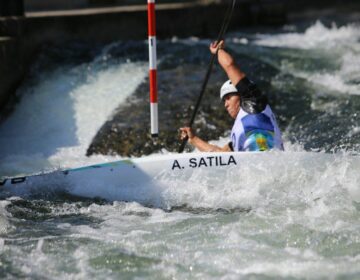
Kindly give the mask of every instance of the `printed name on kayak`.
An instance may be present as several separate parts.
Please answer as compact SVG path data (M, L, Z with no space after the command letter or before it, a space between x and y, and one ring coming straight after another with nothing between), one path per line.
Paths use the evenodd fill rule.
M218 166L222 166L237 165L237 162L236 162L234 157L230 155L227 159L227 157L217 156L210 156L198 158L190 158L188 162L188 166L186 167L193 168L207 167ZM178 160L174 160L172 167L172 170L177 169L185 169L186 166L182 166L180 165Z

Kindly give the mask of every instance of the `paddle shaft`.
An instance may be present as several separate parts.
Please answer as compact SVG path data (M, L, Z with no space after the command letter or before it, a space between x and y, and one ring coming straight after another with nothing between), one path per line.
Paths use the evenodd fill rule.
M199 108L201 103L202 98L204 94L206 87L207 84L210 77L214 62L217 55L217 51L215 54L212 54L208 68L204 79L202 85L200 93L198 98L192 115L190 121L188 125L190 127L192 127ZM223 38L226 31L230 22L236 1L237 0L232 0L231 5L229 5L223 22L219 33L217 38L217 42L220 42ZM186 136L182 141L178 151L180 153L182 153L185 147L188 140L188 136Z
M191 127L192 127L193 124L197 113L200 106L203 95L205 91L206 86L211 73L212 68L216 57L216 54L212 54L209 66L204 80L202 86L201 91L199 96L189 123L188 126ZM188 140L188 136L186 136L182 141L182 142L179 148L179 153L182 153L185 147Z

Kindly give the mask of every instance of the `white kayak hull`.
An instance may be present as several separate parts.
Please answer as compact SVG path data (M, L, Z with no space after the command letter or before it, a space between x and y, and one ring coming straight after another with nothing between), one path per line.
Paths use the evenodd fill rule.
M171 182L177 182L176 187L186 184L188 180L196 178L214 185L220 185L227 180L242 182L245 178L245 173L250 174L254 177L271 174L273 167L275 172L280 173L291 165L295 165L287 171L296 173L296 166L309 169L321 173L323 169L330 164L343 161L335 155L300 152L277 152L263 153L233 152L231 153L202 153L172 154L130 159L66 170L62 170L41 174L3 179L0 183L0 194L2 198L12 196L21 196L43 188L59 188L67 191L72 194L91 198L100 197L109 200L120 200L145 202L161 195ZM347 160L353 160L359 168L359 157L346 157Z

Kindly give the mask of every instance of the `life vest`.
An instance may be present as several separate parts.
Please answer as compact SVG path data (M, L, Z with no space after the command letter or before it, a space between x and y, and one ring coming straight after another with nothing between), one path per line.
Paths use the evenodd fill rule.
M277 124L276 119L269 105L266 105L265 109L259 113L253 114L248 113L242 108L240 109L233 126L231 133L232 146L234 151L264 151L274 149L283 150L283 143L280 130Z

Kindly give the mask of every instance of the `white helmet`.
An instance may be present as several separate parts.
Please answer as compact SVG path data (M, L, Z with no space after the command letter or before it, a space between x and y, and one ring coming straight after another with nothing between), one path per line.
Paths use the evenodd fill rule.
M220 99L223 100L224 96L231 93L236 93L238 92L236 88L232 83L231 80L229 80L225 82L222 86L220 92Z

